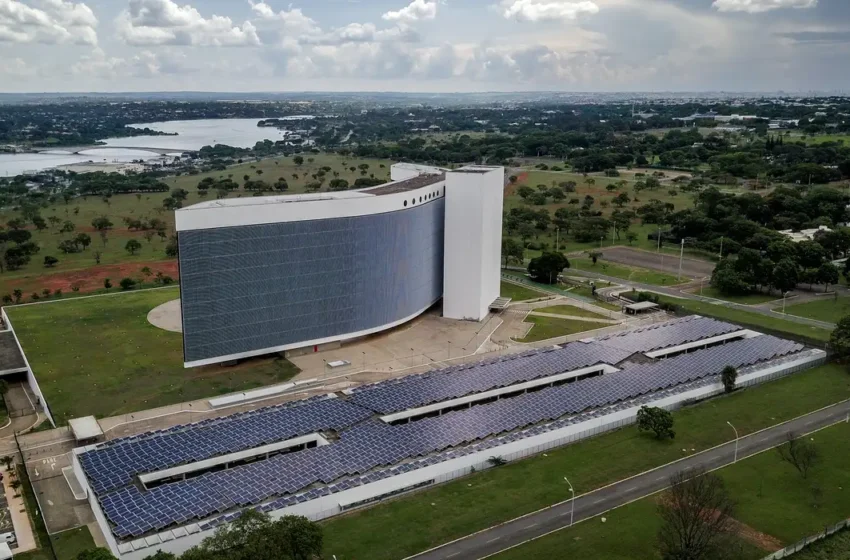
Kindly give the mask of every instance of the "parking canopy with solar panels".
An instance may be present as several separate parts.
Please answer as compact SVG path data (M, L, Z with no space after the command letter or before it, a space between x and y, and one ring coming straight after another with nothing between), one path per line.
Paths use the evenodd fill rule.
M127 542L193 523L202 531L234 519L248 506L270 513L437 465L459 458L523 440L714 383L726 365L745 370L809 351L799 344L702 317L687 317L649 327L515 355L362 386L349 391L121 439L78 451L79 464L116 541ZM645 352L688 347L680 353L663 359L649 358ZM399 422L390 422L386 414L410 413Z

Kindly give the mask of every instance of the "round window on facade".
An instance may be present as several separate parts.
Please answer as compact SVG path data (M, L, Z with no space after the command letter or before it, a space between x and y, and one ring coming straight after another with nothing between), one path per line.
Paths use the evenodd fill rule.
M415 205L415 201L416 203L415 199L412 199L411 201L411 205Z
M404 207L407 207L408 205L408 203L405 199L404 203Z

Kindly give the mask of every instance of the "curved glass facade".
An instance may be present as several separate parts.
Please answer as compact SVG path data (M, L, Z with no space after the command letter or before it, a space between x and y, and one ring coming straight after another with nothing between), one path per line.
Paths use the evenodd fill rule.
M445 198L438 199L407 209L381 214L342 218L186 231L179 232L180 269L185 361L189 363L241 355L255 355L284 346L295 348L323 339L341 339L353 333L378 329L419 313L437 301L443 295L443 269Z

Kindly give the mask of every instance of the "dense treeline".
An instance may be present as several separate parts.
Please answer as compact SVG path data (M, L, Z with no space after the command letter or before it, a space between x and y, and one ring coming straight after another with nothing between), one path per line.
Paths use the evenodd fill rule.
M687 244L715 252L723 251L724 256L736 255L735 259L725 259L720 262L712 278L712 284L727 295L738 295L761 289L791 290L799 284L815 284L828 285L837 283L839 270L829 262L847 256L850 249L850 229L843 226L850 219L847 208L850 203L850 195L828 187L818 187L806 190L790 187L780 187L766 197L751 193L736 196L722 193L715 188L709 188L697 194L694 208L664 215L650 215L650 223L670 224L668 239L674 242L685 239ZM793 242L779 230L814 229L824 225L830 231L817 232L812 240Z

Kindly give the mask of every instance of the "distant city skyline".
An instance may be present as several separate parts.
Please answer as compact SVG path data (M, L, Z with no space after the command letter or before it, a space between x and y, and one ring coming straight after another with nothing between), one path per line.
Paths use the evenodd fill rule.
M223 92L352 91L441 92L507 91L626 92L700 91L793 92L850 90L850 78L844 70L850 51L850 3L840 0L315 0L310 2L207 0L0 0L0 92L72 92L219 91Z

